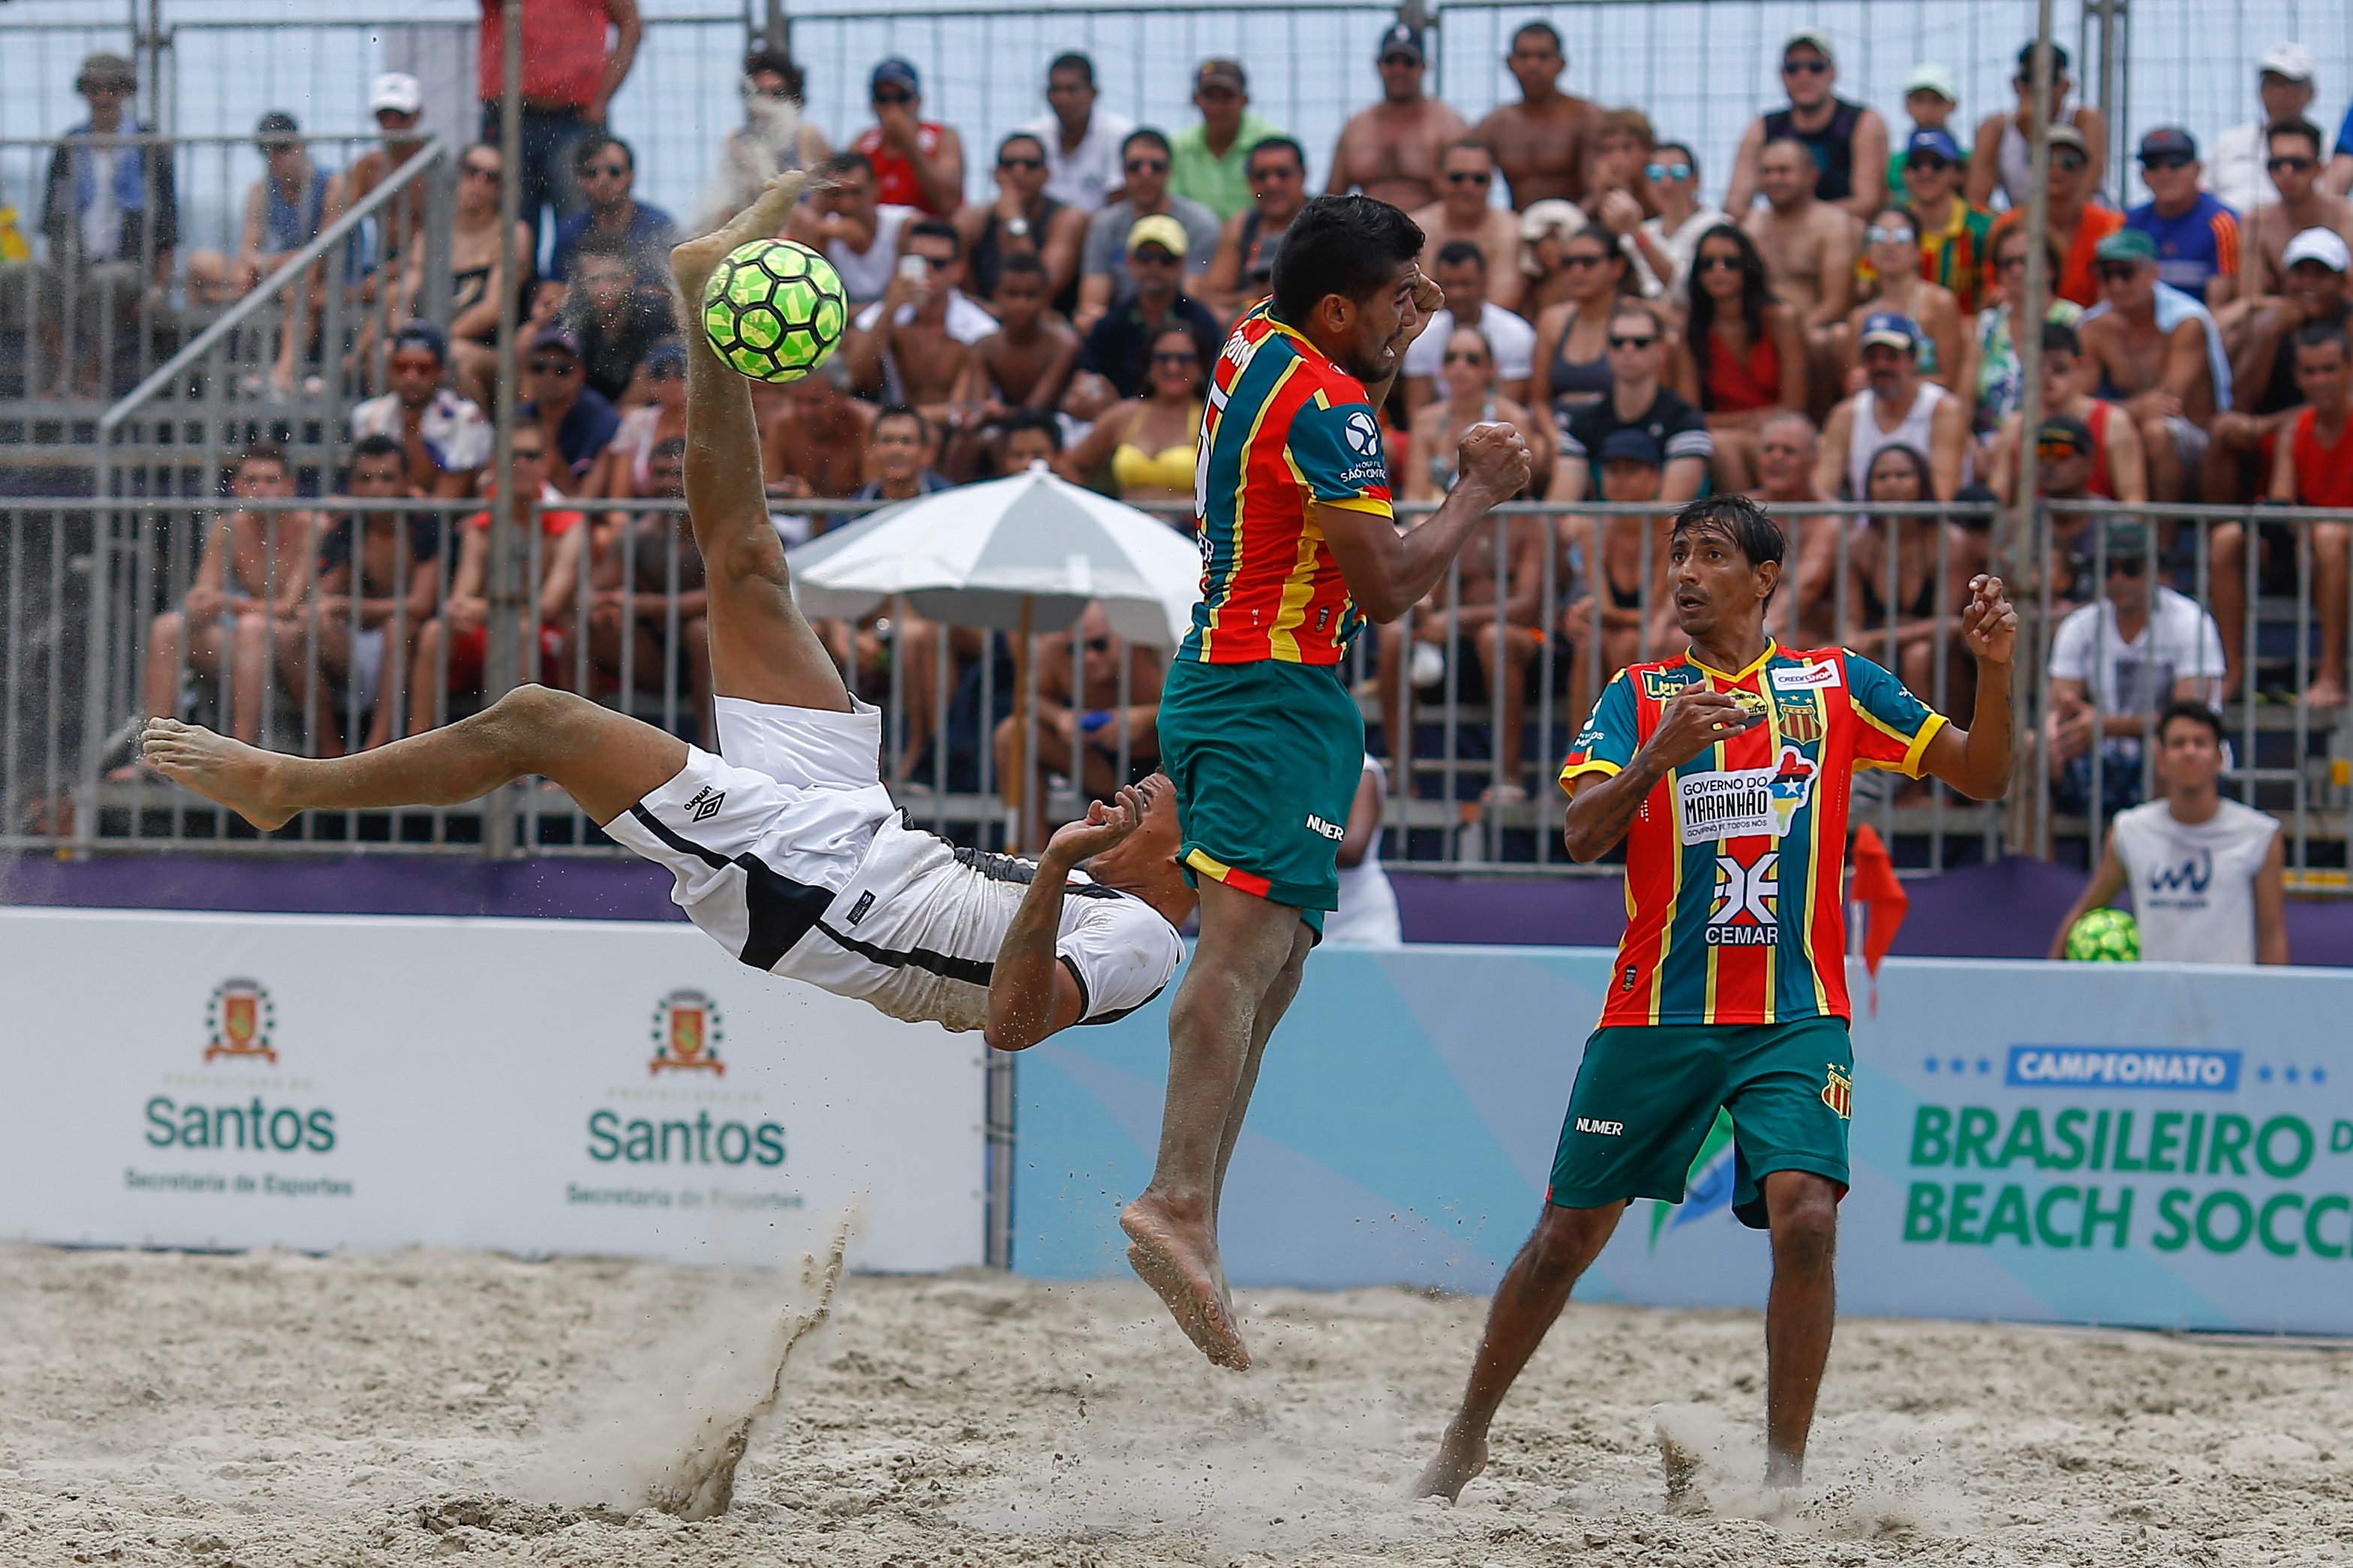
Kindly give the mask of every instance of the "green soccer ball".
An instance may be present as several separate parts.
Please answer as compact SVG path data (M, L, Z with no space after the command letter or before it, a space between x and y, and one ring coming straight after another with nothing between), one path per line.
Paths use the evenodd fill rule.
M2132 915L2114 909L2101 908L2090 910L2070 927L2064 953L2069 961L2101 962L2137 962L2141 952L2137 924Z
M709 278L702 295L702 325L709 342L721 360L749 378L771 384L792 383L815 370L835 351L849 322L849 308L841 280L833 266L817 251L793 241L770 239L750 242L731 252Z

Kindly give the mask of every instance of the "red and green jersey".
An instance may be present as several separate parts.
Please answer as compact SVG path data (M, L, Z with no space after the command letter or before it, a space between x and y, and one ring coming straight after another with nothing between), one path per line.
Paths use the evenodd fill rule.
M1361 620L1317 521L1318 508L1339 508L1389 518L1393 512L1379 424L1361 384L1270 312L1263 301L1240 321L1215 364L1203 418L1196 480L1204 568L1202 596L1179 657L1217 665L1272 660L1315 665L1337 664Z
M1844 977L1843 870L1852 773L1879 767L1918 777L1926 745L1945 721L1880 666L1844 648L1790 653L1769 642L1764 654L1737 674L1714 670L1689 656L1627 668L1609 681L1560 773L1565 784L1583 774L1620 773L1660 724L1664 703L1685 689L1701 686L1729 693L1766 721L1718 743L1663 778L1644 801L1628 834L1626 888L1628 923L1600 1025L1754 1025L1851 1015Z

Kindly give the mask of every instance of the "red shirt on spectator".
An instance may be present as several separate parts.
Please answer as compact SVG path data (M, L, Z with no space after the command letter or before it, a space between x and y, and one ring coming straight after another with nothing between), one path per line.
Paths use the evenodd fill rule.
M523 50L521 83L523 98L534 106L586 107L595 101L603 87L608 60L608 27L615 25L605 0L525 0L522 24ZM481 0L479 55L479 99L491 102L502 96L504 80L502 0Z
M585 513L575 510L546 510L545 503L563 500L568 498L552 484L543 482L540 497L543 508L538 516L543 538L559 537L585 521ZM488 510L470 515L466 522L467 528L480 530L488 528L492 514ZM486 488L485 498L495 500L497 490L495 485Z
M877 203L915 207L931 216L948 216L927 198L913 166L906 155L885 142L880 127L870 127L853 143L854 150L867 157L873 167ZM937 122L918 121L917 146L927 158L935 155L944 126Z
M2353 418L2339 426L2331 441L2324 445L2318 438L2316 409L2308 405L2298 413L2293 426L2292 458L2295 474L2297 505L2353 509Z

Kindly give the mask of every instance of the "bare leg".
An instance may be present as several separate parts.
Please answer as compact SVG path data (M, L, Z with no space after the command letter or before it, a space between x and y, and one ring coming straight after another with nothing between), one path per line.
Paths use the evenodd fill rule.
M2140 422L2139 426L2150 500L2159 502L2182 500L2185 475L2168 418L2158 415Z
M1172 1008L1170 1065L1158 1159L1152 1184L1121 1215L1131 1242L1130 1263L1168 1306L1179 1325L1216 1365L1246 1370L1250 1360L1219 1293L1215 1212L1219 1163L1227 1142L1260 1014L1293 961L1300 921L1297 910L1206 879L1201 885L1201 936Z
M152 625L143 686L148 715L165 716L177 712L183 657L194 663L195 650L185 616L175 610L158 615ZM216 647L218 632L209 621L195 633L195 641Z
M1526 674L1537 650L1535 637L1526 627L1499 624L1481 638L1481 653L1490 699L1495 716L1494 782L1495 798L1506 800L1525 799L1523 751Z
M1392 764L1402 770L1410 749L1410 679L1407 665L1407 635L1404 626L1394 622L1379 625L1375 629L1377 638L1377 679L1379 706L1387 747Z
M1461 1406L1441 1438L1440 1450L1415 1484L1416 1496L1442 1496L1452 1501L1487 1462L1487 1431L1508 1390L1563 1309L1576 1282L1605 1246L1626 1205L1622 1201L1597 1209L1571 1209L1547 1204L1535 1230L1498 1284Z
M1805 1451L1834 1326L1837 1187L1831 1180L1810 1172L1782 1171L1768 1173L1761 1184L1769 1218L1774 1269L1766 1318L1767 1363L1767 1482L1773 1487L1795 1487L1802 1481Z
M438 718L444 679L441 668L441 651L445 642L447 623L437 616L417 628L410 688L407 734L412 737L423 735L433 728Z
M2239 692L2244 677L2242 659L2246 609L2245 558L2246 534L2242 524L2223 522L2213 529L2210 538L2209 575L2209 603L2222 646L2225 667L2223 692L2226 699Z
M1297 924L1291 954L1267 991L1253 1017L1250 1042L1219 1142L1210 1204L1213 1226L1221 1207L1224 1182L1243 1127L1268 1039L1295 997L1303 975L1303 965L1314 946L1314 937L1303 921Z
M2348 609L2348 554L2353 554L2353 531L2345 523L2325 522L2313 525L2315 613L2322 633L2319 664L2313 670L2305 700L2313 707L2338 707L2347 700L2347 630Z
M303 809L379 809L410 805L451 805L476 799L516 779L535 774L554 780L601 826L676 775L688 760L685 743L649 725L573 695L529 684L512 690L483 711L444 728L354 756L316 760L264 752L170 718L150 720L142 741L144 758L156 771L236 811L259 828L275 829Z
M237 739L250 744L259 739L265 707L269 700L269 656L271 646L269 617L259 613L245 613L236 617L230 658L234 733Z

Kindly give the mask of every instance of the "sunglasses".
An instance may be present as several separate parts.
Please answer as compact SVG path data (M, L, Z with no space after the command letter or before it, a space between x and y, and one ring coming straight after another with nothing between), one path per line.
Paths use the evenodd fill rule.
M1485 355L1473 352L1450 352L1443 356L1443 363L1447 365L1461 363L1479 365L1486 363Z
M945 270L956 264L956 258L953 257L941 257L914 252L905 253L922 259L932 272L936 273Z
M1918 237L1914 230L1905 226L1871 226L1866 227L1866 238L1868 243L1911 244Z
M632 173L628 165L616 163L582 165L579 172L583 178L595 177L619 178Z
M2063 462L2088 455L2082 452L2070 442L2039 442L2037 447L2038 459L2044 462Z
M1154 267L1174 267L1179 264L1179 258L1155 246L1149 248L1131 252L1128 259L1131 267L1138 264Z
M1086 652L1099 655L1108 653L1112 647L1112 640L1109 637L1100 636L1086 639L1082 646Z
M1202 86L1196 89L1196 97L1215 101L1226 101L1239 99L1241 95L1238 90L1229 86Z
M1637 351L1645 350L1654 345L1659 340L1656 334L1635 336L1623 336L1612 333L1608 337L1608 347L1613 351Z
M997 167L1001 170L1014 170L1037 171L1046 167L1046 160L1041 157L1027 157L1007 156L1000 158Z
M1488 172L1451 171L1446 174L1448 183L1458 185L1472 184L1485 186L1491 183L1492 174Z
M512 451L512 460L517 463L534 462L543 462L547 457L544 447L515 447Z
M2138 269L2135 264L2117 262L2100 263L2096 269L2099 279L2104 283L2129 282L2137 274Z
M1829 73L1833 68L1830 61L1819 58L1785 60L1781 68L1784 74L1820 75Z
M2194 161L2189 154L2181 153L2167 153L2151 156L2144 155L2140 160L2145 170L2173 170L2187 167Z
M2317 166L2317 160L2310 157L2293 155L2269 157L2265 164L2266 170L2274 174L2284 172L2302 174Z
M1198 365L1198 356L1193 352L1155 352L1150 355L1150 362L1154 366L1178 365L1189 368Z
M649 378L655 381L682 378L685 374L685 367L681 364L672 361L649 365Z
M533 361L529 367L532 374L543 376L568 377L578 374L580 367L573 362L549 362Z
M2145 558L2135 556L2112 557L2108 562L2106 569L2108 576L2122 575L2128 578L2137 578L2143 575L2147 565Z
M2083 154L2071 149L2063 149L2052 153L2052 166L2072 173L2079 172L2086 166L2088 161Z
M1950 161L1934 153L1921 153L1907 155L1905 165L1907 171L1916 171L1933 174L1940 173L1953 166Z
M463 165L462 173L465 177L496 183L502 175L500 168L470 163Z
M1382 68L1398 67L1419 68L1423 68L1424 62L1415 57L1402 53L1394 53L1381 57L1378 65Z
M1651 181L1681 181L1690 178L1694 172L1692 165L1684 161L1670 164L1655 163L1646 163L1644 172L1646 178Z
M905 105L913 101L913 95L901 90L877 91L871 95L871 102L877 105Z
M1149 173L1154 174L1166 174L1171 166L1166 158L1132 158L1124 161L1124 167L1127 174Z
M1694 271L1704 273L1719 270L1733 272L1742 270L1743 262L1737 255L1704 254L1694 260Z
M1995 266L1997 271L2005 271L2014 268L2023 269L2026 265L2027 258L2023 253L1997 259Z

